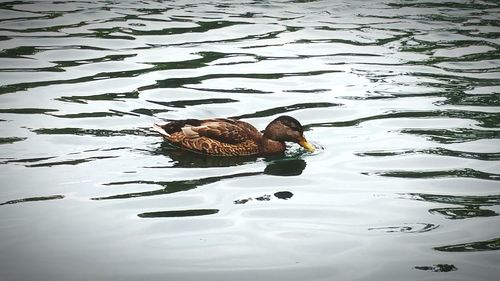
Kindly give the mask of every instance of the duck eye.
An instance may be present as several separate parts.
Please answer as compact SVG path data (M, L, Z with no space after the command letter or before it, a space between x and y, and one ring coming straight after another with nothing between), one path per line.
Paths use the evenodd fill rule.
M297 131L302 132L302 128L296 124L292 123L288 125L290 126L289 127L294 130Z

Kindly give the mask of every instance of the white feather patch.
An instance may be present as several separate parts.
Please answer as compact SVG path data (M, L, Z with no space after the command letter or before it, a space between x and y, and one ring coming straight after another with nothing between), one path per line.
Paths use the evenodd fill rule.
M195 138L199 137L199 134L194 129L199 127L186 126L184 127L181 128L181 129L186 137L189 138Z

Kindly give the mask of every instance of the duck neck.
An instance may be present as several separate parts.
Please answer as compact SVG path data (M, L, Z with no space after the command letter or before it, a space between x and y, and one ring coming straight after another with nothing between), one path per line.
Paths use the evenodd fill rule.
M264 135L261 140L260 146L261 154L267 154L265 155L272 154L277 154L282 153L285 151L286 147L285 143L280 141L276 141L268 138Z

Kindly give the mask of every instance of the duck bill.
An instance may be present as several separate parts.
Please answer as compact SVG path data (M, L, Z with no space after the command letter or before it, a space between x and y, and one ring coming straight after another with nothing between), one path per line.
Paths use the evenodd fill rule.
M310 143L304 138L303 138L299 141L299 145L306 149L307 151L312 153L312 152L316 151L315 150L314 146Z

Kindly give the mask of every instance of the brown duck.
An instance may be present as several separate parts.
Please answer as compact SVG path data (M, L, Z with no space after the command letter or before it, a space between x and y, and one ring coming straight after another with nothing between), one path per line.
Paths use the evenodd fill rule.
M198 119L190 119L174 121L162 125L154 124L153 129L160 133L165 140L178 147L188 150L208 155L225 156L262 155L278 154L283 153L286 148L285 142L294 142L305 148L308 152L314 152L314 146L307 141L303 135L303 127L297 120L289 116L280 116L267 125L263 133L259 132L255 127L248 123L238 120L221 118L200 120Z

